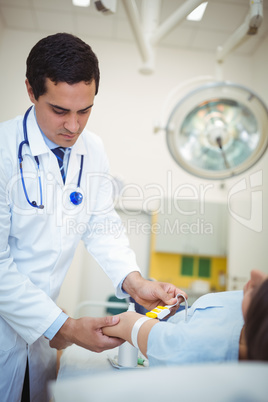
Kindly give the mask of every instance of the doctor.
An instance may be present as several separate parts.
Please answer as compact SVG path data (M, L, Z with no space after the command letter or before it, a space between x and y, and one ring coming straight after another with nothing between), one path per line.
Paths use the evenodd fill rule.
M122 341L104 335L101 328L116 325L119 317L89 318L74 319L65 315L56 304L61 285L68 270L78 243L82 239L88 251L98 262L113 282L118 297L122 298L131 295L139 303L150 309L160 303L173 304L175 295L182 291L171 284L150 282L142 278L133 253L122 230L115 233L114 227L121 228L121 223L112 205L112 182L109 175L107 158L100 138L85 129L99 87L99 74L98 61L90 46L72 35L63 33L52 35L39 41L32 49L27 60L26 87L33 106L24 116L0 124L0 372L0 401L47 401L46 387L48 380L55 378L56 349L62 349L73 343L97 352L118 346Z

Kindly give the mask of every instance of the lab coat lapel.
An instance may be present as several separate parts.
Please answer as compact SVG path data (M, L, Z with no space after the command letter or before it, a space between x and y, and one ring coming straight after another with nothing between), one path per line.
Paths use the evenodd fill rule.
M34 106L29 114L27 121L27 128L29 144L30 149L33 156L42 156L42 162L40 157L40 162L44 171L52 174L58 183L62 186L63 182L57 159L53 153L49 149L46 144L44 140L41 132L36 120L34 112ZM29 148L25 147L25 151L27 148L29 151Z
M50 152L44 140L39 127L35 118L34 110L34 106L29 113L26 125L27 125L27 130L29 145L31 152L32 156L38 156L42 154Z
M65 183L66 185L71 183L75 177L79 173L81 161L81 155L85 155L87 153L85 145L82 136L80 135L77 140L75 144L73 146L71 151L69 163L67 173L66 181Z

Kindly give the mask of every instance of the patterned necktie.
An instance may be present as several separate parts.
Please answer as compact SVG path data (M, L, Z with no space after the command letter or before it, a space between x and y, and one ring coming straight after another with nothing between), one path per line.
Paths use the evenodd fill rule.
M62 177L64 184L65 182L65 176L64 165L63 165L65 150L67 148L62 147L59 147L52 149L52 152L56 155L58 162Z

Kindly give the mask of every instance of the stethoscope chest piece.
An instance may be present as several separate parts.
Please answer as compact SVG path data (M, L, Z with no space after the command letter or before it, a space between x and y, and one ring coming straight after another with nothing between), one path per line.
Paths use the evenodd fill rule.
M81 204L83 199L83 195L79 192L75 191L70 194L70 200L74 205L78 205Z

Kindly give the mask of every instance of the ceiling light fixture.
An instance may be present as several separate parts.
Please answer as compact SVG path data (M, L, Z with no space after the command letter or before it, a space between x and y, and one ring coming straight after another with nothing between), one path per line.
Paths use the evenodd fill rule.
M88 7L90 4L90 0L72 0L72 4L75 6L84 7Z
M222 82L214 81L194 89L185 96L179 100L171 112L165 127L168 148L175 161L185 170L196 176L208 179L225 179L242 173L255 164L265 152L268 146L267 130L268 126L268 109L262 100L251 90L243 86L229 82Z
M194 21L200 21L202 19L207 6L208 2L203 2L196 8L187 16L187 20Z

